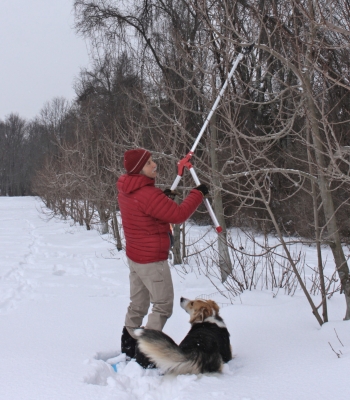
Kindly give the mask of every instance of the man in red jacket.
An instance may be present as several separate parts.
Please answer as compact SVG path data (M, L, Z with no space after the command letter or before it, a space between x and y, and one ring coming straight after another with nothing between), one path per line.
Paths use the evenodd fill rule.
M171 199L161 190L155 187L155 179L157 175L157 165L152 159L151 153L144 149L128 150L124 155L124 166L127 173L119 178L117 184L119 205L126 242L126 253L130 270L130 304L127 311L122 337L122 351L132 358L136 356L136 361L146 369L149 365L149 361L138 349L133 331L141 326L144 317L148 311L151 302L153 306L145 328L161 330L172 313L174 293L170 270L167 261L172 239L170 223L177 224L181 223L188 219L197 208L208 191L206 185L201 185L192 190L183 202L179 205Z

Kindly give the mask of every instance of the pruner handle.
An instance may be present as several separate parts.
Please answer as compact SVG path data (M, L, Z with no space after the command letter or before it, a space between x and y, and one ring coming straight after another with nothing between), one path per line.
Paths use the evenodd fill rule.
M204 203L216 229L217 233L221 233L222 232L222 228L219 223L212 208L210 203L208 199L204 198ZM197 175L193 168L194 167L190 168L190 172L197 186L201 184Z
M209 214L210 215L216 230L218 234L222 232L222 228L219 223L212 208L208 199L204 199L204 203L206 207Z
M192 157L193 153L191 150L183 159L178 162L178 174L171 187L170 190L176 190L177 187L182 177L183 172L185 167L188 168L193 178L196 185L199 186L201 183L191 163L190 162L190 158ZM212 208L208 199L204 199L204 203L212 220L216 230L218 234L222 232L222 228L219 223Z
M172 191L176 190L177 187L182 177L183 176L178 175L177 176L172 185L170 189Z

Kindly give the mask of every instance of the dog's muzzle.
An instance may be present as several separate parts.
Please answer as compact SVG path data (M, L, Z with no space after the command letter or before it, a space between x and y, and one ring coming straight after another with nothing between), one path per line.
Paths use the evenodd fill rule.
M180 300L180 306L184 309L186 309L187 306L190 301L191 300L181 297Z

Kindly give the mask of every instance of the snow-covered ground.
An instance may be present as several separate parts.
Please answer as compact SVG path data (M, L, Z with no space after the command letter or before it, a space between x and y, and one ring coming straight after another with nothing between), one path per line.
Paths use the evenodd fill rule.
M175 377L159 375L156 370L144 370L132 361L117 373L104 361L120 353L120 339L128 298L128 270L123 252L112 254L113 246L106 236L101 237L96 230L87 231L82 227L71 226L69 222L54 220L46 221L40 211L40 202L33 198L0 198L0 400L89 400L134 399L185 400L206 399L255 400L348 399L350 360L350 322L341 320L345 313L345 300L338 292L328 303L330 322L320 327L311 312L308 304L300 290L292 297L279 293L276 298L268 291L248 291L220 310L231 334L231 342L235 358L226 365L223 374L187 375ZM180 296L191 298L216 292L210 281L197 271L184 276L173 269L176 303L173 315L163 330L179 343L189 329L188 316L179 306ZM307 263L315 263L316 253L307 248ZM329 344L341 355L339 359Z

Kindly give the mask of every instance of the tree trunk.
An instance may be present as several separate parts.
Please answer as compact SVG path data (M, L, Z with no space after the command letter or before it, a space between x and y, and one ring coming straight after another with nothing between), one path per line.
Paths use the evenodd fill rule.
M108 221L108 212L101 206L97 206L97 209L100 221L99 226L99 230L102 235L106 234L109 232Z
M122 244L120 235L118 222L116 214L116 210L114 209L112 213L112 221L114 237L116 242L116 246L119 252L120 251L122 250Z
M174 259L174 265L182 264L181 248L180 237L180 230L181 232L180 226L179 224L175 224L173 227L174 243L172 251L173 251Z
M221 183L219 177L219 168L218 159L216 151L217 145L217 137L216 114L214 112L210 123L211 143L210 150L211 164L213 172L211 179L214 188L213 205L214 211L219 223L222 228L222 232L218 236L218 247L219 265L222 282L225 282L227 278L232 272L232 266L227 243L227 238L226 225L224 217L224 211L221 190Z
M327 300L326 295L327 295L325 285L325 281L322 260L321 241L319 223L318 209L317 198L316 186L315 181L311 180L312 195L313 201L314 223L315 234L317 253L318 267L320 282L320 288L322 299L322 316L324 322L328 322ZM309 167L310 175L314 174L313 173L312 168L312 162L309 145L307 151ZM307 142L310 143L309 133L310 133L308 128Z

